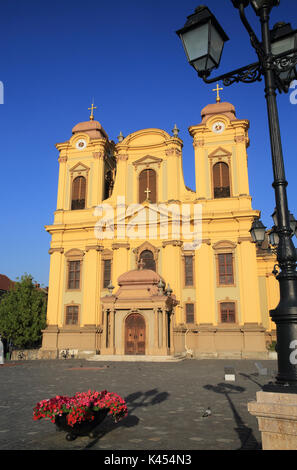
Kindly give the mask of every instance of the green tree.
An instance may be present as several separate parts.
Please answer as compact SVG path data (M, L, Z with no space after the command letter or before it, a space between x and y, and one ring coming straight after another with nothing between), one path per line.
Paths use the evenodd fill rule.
M15 283L14 288L2 296L0 303L0 333L4 339L12 341L15 347L20 348L28 348L36 346L40 344L42 335L41 330L46 327L46 317L47 295L44 291L36 286L31 275L26 274L22 276L20 281Z

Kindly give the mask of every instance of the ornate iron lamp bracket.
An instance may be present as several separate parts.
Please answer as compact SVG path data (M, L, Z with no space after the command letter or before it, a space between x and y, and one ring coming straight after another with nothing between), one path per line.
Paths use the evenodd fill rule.
M204 80L205 83L209 84L217 82L222 81L224 86L229 86L235 83L243 82L244 83L251 83L262 80L262 68L261 63L257 62L249 65L212 79L208 79L208 75L204 73L198 75Z

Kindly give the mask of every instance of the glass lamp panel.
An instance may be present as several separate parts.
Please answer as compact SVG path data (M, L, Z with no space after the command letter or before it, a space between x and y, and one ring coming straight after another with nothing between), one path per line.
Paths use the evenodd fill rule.
M251 230L250 232L254 243L258 242L257 241L254 231L255 230Z
M261 228L256 228L255 231L255 236L257 241L259 242L263 242L265 238L265 230L264 230Z
M182 34L182 39L185 51L187 55L189 63L197 60L207 55L208 53L208 39L209 25L208 23L193 29L192 29Z
M277 246L279 243L279 237L277 233L274 230L270 232L269 237L270 244L273 246Z
M261 221L255 221L252 226L251 230L250 231L253 241L257 243L261 243L264 241L265 237L265 228L266 228L262 223Z
M210 45L210 49L209 54L213 60L215 64L216 68L219 65L223 48L224 44L224 42L221 36L213 25L211 25Z
M295 45L295 36L293 35L283 39L277 40L271 44L272 52L275 55L281 54L291 50L294 49Z
M278 224L277 210L275 209L271 217L272 217L274 224L277 228Z
M207 61L206 70L210 71L211 70L215 68L216 66L217 68L217 65L212 59L210 56L208 56Z
M296 230L297 225L297 221L295 219L294 215L290 213L290 227L293 233L294 234Z
M205 70L207 70L207 61L208 57L206 56L198 60L193 61L191 64L195 69L197 72Z

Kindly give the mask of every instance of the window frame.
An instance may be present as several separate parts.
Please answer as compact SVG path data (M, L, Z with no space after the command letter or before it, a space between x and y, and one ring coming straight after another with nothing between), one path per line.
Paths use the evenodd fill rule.
M82 287L83 277L83 259L84 253L82 250L76 249L71 249L65 253L66 263L66 283L65 290L69 292L77 292L81 291ZM72 262L73 261L79 261L80 263L80 272L79 287L77 288L69 288L70 261L71 262Z
M194 252L183 252L182 256L183 270L183 287L186 288L195 288L195 256ZM192 284L187 284L186 281L186 257L191 257L192 259Z
M235 285L235 271L234 266L235 268L234 259L234 254L235 253L226 251L227 252L218 253L216 254L217 274L217 286L220 287L234 287ZM220 256L229 256L227 255L231 256L232 276L232 283L221 282L220 265ZM228 276L229 275L225 273L224 276L226 281L226 276ZM225 262L224 264L225 268L227 265Z
M80 326L80 304L73 303L65 305L64 318L64 326L67 328L76 328ZM68 324L67 321L67 313L68 308L77 308L77 323L73 324Z
M104 283L104 279L105 265L105 261L110 261L110 281L112 280L113 272L113 252L107 249L102 252L101 261L101 288L105 290L107 290L107 285L105 288Z
M68 206L70 211L75 210L84 210L88 208L88 201L89 179L89 174L90 168L87 167L87 166L80 162L78 162L74 167L69 170L70 178L70 189L68 193L69 197L70 195L70 201L69 199ZM74 180L80 176L84 177L86 182L85 189L85 204L84 209L72 209L73 184Z
M147 171L151 171L154 172L155 176L155 202L151 202L152 204L156 204L158 201L158 175L157 171L153 168L149 167L145 168L142 168L144 169L140 170L137 176L138 186L138 202L139 204L143 204L146 200L140 201L140 178L142 173Z
M188 325L195 325L196 310L196 306L194 301L188 300L185 302L184 303L184 314L185 324ZM187 319L187 305L193 305L193 322L188 322Z
M218 302L219 314L219 324L224 325L237 325L238 323L238 316L237 301L232 299L225 299ZM228 322L230 321L224 322L222 320L222 305L225 304L233 304L234 306L234 322Z
M221 161L214 162L212 166L212 185L213 199L224 199L232 197L231 184L231 175L230 166L229 162L223 161L225 160L219 160ZM214 170L217 165L220 165L223 164L227 166L228 172L228 186L225 187L229 189L229 194L230 195L221 197L215 196L215 192L216 186L215 188L214 174ZM224 188L224 186L219 187L222 188Z
M213 247L215 258L216 283L217 288L236 287L237 272L236 271L236 250L237 244L229 240L221 240L213 245ZM219 254L232 254L232 259L233 279L233 284L220 284L219 269Z

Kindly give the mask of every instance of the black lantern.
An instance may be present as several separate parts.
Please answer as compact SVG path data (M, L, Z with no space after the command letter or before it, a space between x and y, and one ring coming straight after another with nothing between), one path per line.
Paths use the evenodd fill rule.
M266 228L263 224L259 219L258 219L253 222L252 227L250 230L251 235L254 243L256 243L260 246L263 242L265 238Z
M297 222L294 216L290 211L289 213L289 218L290 228L292 232L293 236L296 233L297 229ZM278 227L278 223L277 210L275 209L272 215L272 216L274 223L275 227Z
M293 233L293 235L295 235L297 231L297 222L293 214L291 212L290 215L290 227Z
M271 49L274 56L282 55L286 56L284 58L280 57L276 62L278 71L278 76L282 83L285 87L289 87L292 81L297 78L297 74L296 67L294 64L294 62L290 63L290 59L294 59L294 53L289 54L289 52L297 49L297 30L293 30L290 23L278 22L273 28L270 32L271 44Z
M279 242L279 238L278 234L276 230L276 227L274 226L269 233L269 239L270 245L272 245L274 247L278 246Z
M280 0L251 0L251 3L257 15L259 15L262 8L266 7L271 8L276 7L274 6L279 6L280 2Z
M224 31L214 16L206 6L200 6L195 9L195 13L187 17L187 20L183 28L176 32L182 41L189 63L193 66L200 76L209 75L211 70L218 67L220 62L224 44L229 39Z
M271 216L273 220L275 226L278 226L278 219L277 214L277 210L276 207L272 215Z

